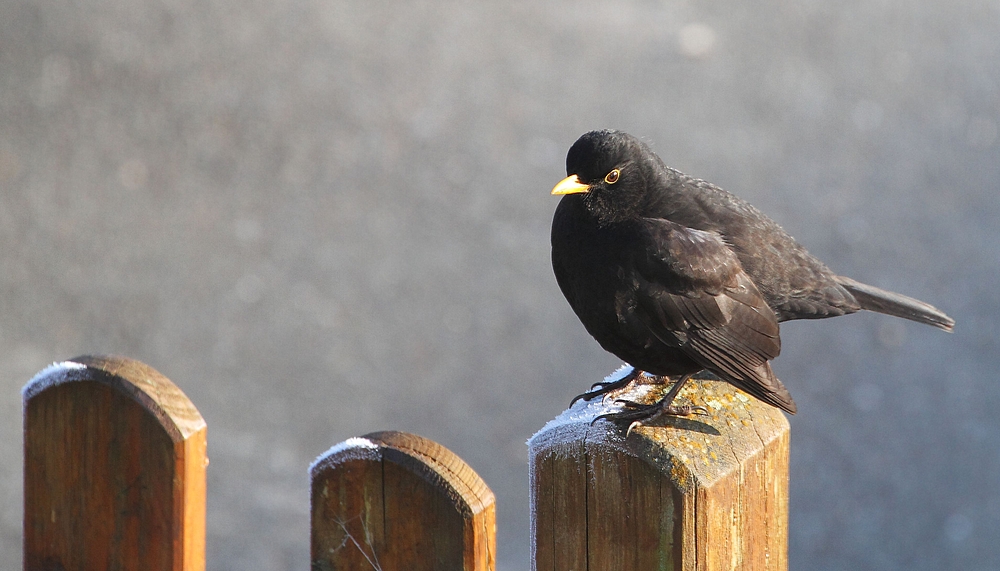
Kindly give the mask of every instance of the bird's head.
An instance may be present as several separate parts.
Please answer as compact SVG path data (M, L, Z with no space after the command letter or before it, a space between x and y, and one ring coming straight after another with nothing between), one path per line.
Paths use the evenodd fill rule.
M565 198L583 200L587 209L601 224L618 223L639 217L649 199L648 186L654 178L659 159L643 142L624 132L612 130L590 131L579 138L569 150L566 161L568 176L557 184L552 191L552 195L579 195Z

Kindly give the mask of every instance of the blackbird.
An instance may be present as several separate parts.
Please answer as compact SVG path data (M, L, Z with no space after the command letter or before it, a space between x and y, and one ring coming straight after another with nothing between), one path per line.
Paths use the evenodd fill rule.
M554 187L551 194L563 195L554 214L551 237L553 270L560 288L588 332L606 349L632 366L632 372L617 382L599 383L573 400L594 398L624 387L644 373L676 379L670 391L658 402L649 406L623 400L622 411L599 417L639 424L665 414L681 416L706 412L702 407L676 406L671 403L689 376L706 370L768 404L794 414L797 408L787 389L774 374L768 362L780 353L779 323L787 320L827 318L867 310L901 317L951 331L955 321L931 305L836 274L809 253L772 220L750 204L712 184L670 169L644 142L622 131L604 130L585 133L571 147L566 158L567 176Z

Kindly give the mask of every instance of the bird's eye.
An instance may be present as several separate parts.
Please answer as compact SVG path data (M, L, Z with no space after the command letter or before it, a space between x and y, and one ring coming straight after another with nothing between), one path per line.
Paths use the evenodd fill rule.
M617 182L620 176L620 172L619 169L614 169L608 173L605 178L605 182L609 184L613 184Z

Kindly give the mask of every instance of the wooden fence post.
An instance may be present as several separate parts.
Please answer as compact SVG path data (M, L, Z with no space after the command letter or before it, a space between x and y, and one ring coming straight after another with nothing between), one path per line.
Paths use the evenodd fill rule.
M574 570L725 570L787 571L787 549L789 425L783 413L717 380L691 379L677 400L708 408L709 415L662 419L629 434L603 420L591 426L592 419L611 410L599 401L578 403L548 424L529 441L533 569L537 571ZM644 385L616 397L653 403L668 387Z
M124 358L84 356L53 365L40 372L22 391L24 406L24 570L87 571L97 569L141 569L145 571L204 571L205 563L206 425L200 414L178 387L144 363Z
M486 571L495 569L495 502L493 493L477 474L455 454L437 443L411 434L399 432L378 432L341 442L317 459L311 467L311 558L313 571L374 569L384 571L456 570Z

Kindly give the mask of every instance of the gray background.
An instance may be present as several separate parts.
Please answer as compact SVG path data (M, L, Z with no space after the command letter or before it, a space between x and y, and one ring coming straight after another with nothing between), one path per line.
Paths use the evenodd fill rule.
M20 387L49 362L91 352L120 354L146 361L180 385L209 422L208 567L213 570L307 569L308 462L339 440L382 428L414 431L451 447L483 476L498 495L500 570L528 568L526 440L575 395L620 364L587 336L559 292L549 266L548 231L567 147L585 130L615 126L647 139L670 165L734 191L770 214L836 271L933 302L959 320L955 335L886 317L866 315L783 326L784 352L774 366L799 403L792 421L790 559L792 569L1000 569L1000 429L998 258L1000 243L1000 1L617 2L406 2L295 0L100 0L84 3L7 0L0 4L0 464L0 568L17 569L20 558Z

